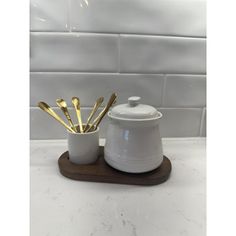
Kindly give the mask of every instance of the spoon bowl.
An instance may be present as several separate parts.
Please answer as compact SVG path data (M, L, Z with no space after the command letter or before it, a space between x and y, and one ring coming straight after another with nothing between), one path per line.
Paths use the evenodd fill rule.
M75 131L63 121L59 115L54 111L52 109L49 105L44 102L42 102L42 101L38 103L39 108L40 108L51 116L59 122L67 129L73 133L75 133Z

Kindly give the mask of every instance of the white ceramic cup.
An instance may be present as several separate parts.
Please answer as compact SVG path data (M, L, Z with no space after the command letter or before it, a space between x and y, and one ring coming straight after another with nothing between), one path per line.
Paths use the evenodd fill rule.
M89 164L94 162L97 160L99 152L99 128L95 129L97 130L91 132L85 133L73 133L69 131L67 133L68 150L69 154L69 160L74 163L77 164Z

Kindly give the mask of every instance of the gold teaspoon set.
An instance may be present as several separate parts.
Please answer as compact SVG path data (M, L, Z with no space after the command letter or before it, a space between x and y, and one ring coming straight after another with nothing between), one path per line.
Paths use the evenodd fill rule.
M93 121L93 118L98 109L102 104L103 103L104 97L99 97L96 101L88 118L85 124L82 123L80 104L80 100L77 96L72 98L72 103L75 109L76 114L78 121L78 126L74 124L72 120L68 110L66 101L62 99L58 99L57 98L56 103L60 109L61 109L65 116L68 121L69 125L63 121L63 120L47 103L40 101L38 104L39 108L40 108L51 116L64 126L66 129L73 133L85 133L90 132L96 130L98 126L110 108L116 101L117 96L116 93L113 93L110 98L106 105L96 118Z

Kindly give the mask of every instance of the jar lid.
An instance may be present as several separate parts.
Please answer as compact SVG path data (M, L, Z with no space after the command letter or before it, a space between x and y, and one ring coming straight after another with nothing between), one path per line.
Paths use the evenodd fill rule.
M128 98L128 103L126 104L121 104L116 106L112 108L109 114L112 118L122 119L137 120L145 120L159 118L161 117L161 113L160 113L153 107L149 105L141 104L140 103L141 98L136 96L133 96Z

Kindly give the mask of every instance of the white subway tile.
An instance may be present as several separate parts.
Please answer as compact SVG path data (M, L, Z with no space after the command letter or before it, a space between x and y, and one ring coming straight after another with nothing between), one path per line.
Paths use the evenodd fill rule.
M115 35L110 35L70 33L31 33L31 57L30 61L31 65L31 71L81 71L100 72L118 72L118 37Z
M187 108L183 109L179 108L159 108L161 109L157 109L163 114L162 120L160 122L160 130L162 137L195 137L200 135L199 133L201 121L202 109L198 108Z
M66 128L65 128L58 122L53 118L39 108L32 108L31 106L30 111L30 139L66 139L67 133ZM99 126L100 128L100 132L99 134L102 139L105 135L106 134L107 122L107 117L105 117L102 121ZM82 116L82 121L85 122L91 111L91 108L82 108L81 112ZM65 117L59 108L53 108L53 110L57 112L58 115L68 124ZM69 108L69 112L71 116L75 124L77 120L77 119L73 108Z
M105 97L104 105L107 100L108 100L111 93L116 92L118 95L117 103L126 103L128 98L128 97L136 95L141 97L143 103L150 104L154 106L160 106L161 104L164 77L161 75L138 75L116 74L93 74L71 73L31 73L30 93L31 101L31 106L35 106L40 100L46 101L52 105L55 104L56 98L62 97L71 105L71 97L76 96L80 98L82 106L92 106L97 98L101 96Z
M206 104L206 76L196 75L167 75L166 78L166 84L164 94L164 102L163 106L166 107L204 107Z
M175 37L151 36L141 36L125 35L121 35L120 48L120 72L143 73L158 73L203 74L206 72L206 39Z
M78 31L128 33L149 34L199 36L206 36L206 5L205 0L148 0L150 1L142 0L71 0L71 30Z
M68 16L68 1L66 0L30 0L30 27L31 31L69 31Z

